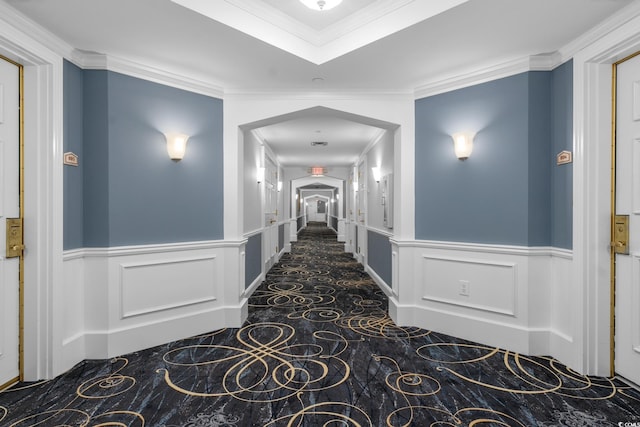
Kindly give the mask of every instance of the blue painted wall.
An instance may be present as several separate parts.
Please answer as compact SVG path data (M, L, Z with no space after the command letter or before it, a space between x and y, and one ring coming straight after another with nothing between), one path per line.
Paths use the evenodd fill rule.
M222 137L222 101L217 99L161 85L116 73L109 73L109 182L110 246L223 239L223 166ZM185 158L177 163L168 158L164 133L172 131L190 135Z
M64 60L64 97L63 104L64 130L64 139L63 146L64 152L72 152L79 156L79 167L64 166L63 178L64 184L64 227L63 246L65 250L74 249L83 247L84 226L83 211L83 175L84 167L83 144L83 74L82 70L69 62Z
M83 123L84 183L83 187L84 211L84 237L83 241L85 247L104 247L109 246L109 187L109 128L107 71L83 71L83 98L84 114Z
M280 224L278 228L278 249L280 252L283 248L285 244L285 228L284 224Z
M422 99L416 101L416 239L530 246L545 246L557 243L555 228L567 228L558 224L558 217L567 210L566 199L560 207L553 204L552 187L561 182L570 193L570 183L566 183L566 175L556 179L553 168L556 135L571 129L571 123L565 123L572 107L566 105L567 96L571 97L570 73L550 72L529 72ZM464 162L454 156L451 134L461 131L477 131L472 156ZM553 109L557 103L562 111L559 115Z
M555 164L555 155L564 150L572 151L573 143L573 61L569 61L553 70L551 74L552 99L551 110L552 138L552 158L550 159L551 171L551 243L553 247L572 249L572 217L573 211L572 206L573 164L567 164L559 166Z
M368 230L367 237L367 263L382 279L390 287L392 284L392 263L391 244L388 237L370 230Z
M74 207L65 211L65 222L78 222L78 205L82 205L82 239L70 228L65 227L65 247L103 247L191 241L216 240L223 238L223 199L222 100L107 71L80 70L69 64L65 69L65 81L70 80L73 84L65 85L65 100L69 100L69 110L65 107L65 115L71 116L65 123L65 143L73 144L78 138L78 128L82 129L81 145L83 170L80 196L73 185L78 185L74 177L65 175L65 206ZM172 131L190 135L185 158L179 162L169 160L163 133ZM83 112L80 116L75 114L78 104Z
M249 287L253 282L262 272L262 234L259 233L250 237L247 242L245 249L245 289Z
M551 73L547 72L528 72L529 82L529 90L528 151L528 235L527 246L550 246L551 218L551 201L550 196L551 186L551 128L550 124L551 116Z

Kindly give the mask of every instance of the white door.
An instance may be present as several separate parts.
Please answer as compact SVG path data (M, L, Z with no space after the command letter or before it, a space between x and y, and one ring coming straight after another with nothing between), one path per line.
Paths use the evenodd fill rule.
M278 246L278 229L277 194L277 183L278 177L276 165L269 157L265 157L265 196L264 215L265 221L264 244L265 264L265 271L268 271L275 263L279 249Z
M629 229L628 254L616 254L615 333L615 369L616 373L635 383L640 385L640 55L617 66L616 163L616 215L628 215Z
M0 241L0 388L18 380L20 374L19 355L19 258L7 258L6 232L7 224L7 218L20 218L19 175L19 147L20 129L19 106L20 70L17 66L0 58Z
M327 223L327 202L323 199L318 199L316 202L316 215L314 221L319 222Z
M307 217L308 222L314 222L316 221L317 213L317 199L313 198L314 199L306 199L305 201L305 205Z

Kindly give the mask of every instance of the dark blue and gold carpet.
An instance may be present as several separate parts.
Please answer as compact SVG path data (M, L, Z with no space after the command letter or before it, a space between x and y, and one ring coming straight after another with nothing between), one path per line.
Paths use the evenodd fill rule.
M250 317L242 329L224 329L105 361L86 361L53 381L20 384L0 394L0 426L161 426L165 427L264 426L581 426L615 426L640 422L640 392L614 379L581 376L551 358L526 356L461 340L426 330L396 326L387 315L387 298L327 228L310 225L293 248L269 273L266 280L250 299Z

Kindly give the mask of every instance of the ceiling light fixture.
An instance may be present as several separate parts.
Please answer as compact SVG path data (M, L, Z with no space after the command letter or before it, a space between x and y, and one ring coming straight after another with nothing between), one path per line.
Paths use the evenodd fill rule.
M311 9L319 11L323 11L331 9L339 5L343 0L300 0L304 5Z

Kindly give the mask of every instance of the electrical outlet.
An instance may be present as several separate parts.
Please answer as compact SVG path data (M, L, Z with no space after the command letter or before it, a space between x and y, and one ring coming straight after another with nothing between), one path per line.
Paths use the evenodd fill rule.
M460 280L459 283L459 294L463 296L469 296L470 294L470 282L466 280Z

